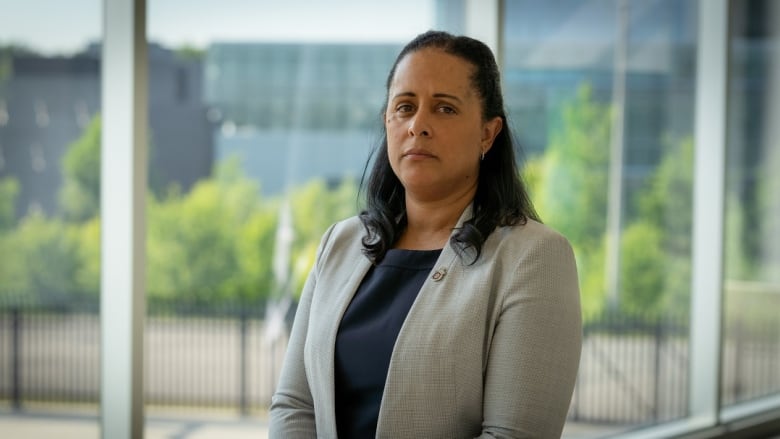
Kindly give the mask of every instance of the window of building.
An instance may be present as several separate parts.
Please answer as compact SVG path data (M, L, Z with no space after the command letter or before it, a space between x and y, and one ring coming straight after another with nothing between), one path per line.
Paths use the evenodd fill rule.
M732 32L729 42L731 76L728 85L729 105L725 203L724 326L721 405L732 408L746 402L758 402L780 395L780 298L780 196L780 143L776 140L780 134L776 121L780 115L780 6L770 1L736 2L732 5Z
M583 1L545 2L510 0L505 3L503 30L503 68L509 113L525 153L526 177L543 220L566 235L574 245L581 282L585 336L579 375L566 429L566 436L578 437L585 432L604 434L684 418L688 409L688 314L690 310L693 118L696 44L696 1Z

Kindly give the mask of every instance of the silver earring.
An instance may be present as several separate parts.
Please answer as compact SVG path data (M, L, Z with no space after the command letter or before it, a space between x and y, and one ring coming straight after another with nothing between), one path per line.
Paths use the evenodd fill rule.
M481 157L481 161L482 159L484 162L485 155L485 151L482 151Z

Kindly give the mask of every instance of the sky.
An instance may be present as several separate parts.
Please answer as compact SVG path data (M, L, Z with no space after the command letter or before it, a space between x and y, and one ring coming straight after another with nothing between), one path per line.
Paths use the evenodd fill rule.
M433 0L285 0L281 1L259 0L147 0L147 32L150 40L171 47L186 45L205 48L210 42L255 41L404 42L435 25ZM90 42L98 40L102 32L102 0L0 0L0 44L19 43L46 54L67 54L79 51Z

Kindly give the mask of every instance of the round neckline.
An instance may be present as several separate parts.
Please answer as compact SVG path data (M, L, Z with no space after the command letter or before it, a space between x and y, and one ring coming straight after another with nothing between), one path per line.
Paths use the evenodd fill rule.
M428 269L433 267L441 254L442 249L428 250L389 249L382 261L379 265L401 267L406 267L416 269Z

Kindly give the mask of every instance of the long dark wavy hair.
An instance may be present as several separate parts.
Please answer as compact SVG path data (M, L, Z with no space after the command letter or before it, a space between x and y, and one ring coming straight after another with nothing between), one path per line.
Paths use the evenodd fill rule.
M395 61L387 77L386 88L388 94L399 62L406 56L421 49L434 48L463 59L475 67L471 81L481 100L483 121L500 117L503 124L492 146L481 161L476 192L472 203L473 216L451 235L450 243L462 260L468 252L472 257L468 263L472 264L479 259L485 240L496 227L508 226L526 222L529 218L540 221L519 174L514 154L515 144L509 129L504 108L498 66L490 49L483 42L464 36L456 36L440 31L429 31L417 36L402 49ZM398 239L406 227L405 190L390 166L387 151L387 134L383 123L381 134L381 142L371 154L376 158L366 181L367 162L361 181L361 191L365 194L366 208L358 215L367 232L362 240L363 252L374 264L378 264Z

